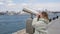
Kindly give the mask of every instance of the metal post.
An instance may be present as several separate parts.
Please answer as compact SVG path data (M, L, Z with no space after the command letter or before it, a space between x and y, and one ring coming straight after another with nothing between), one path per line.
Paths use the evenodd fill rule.
M27 19L26 24L26 33L33 34L34 32L34 30L32 26L33 15L31 13L31 17Z

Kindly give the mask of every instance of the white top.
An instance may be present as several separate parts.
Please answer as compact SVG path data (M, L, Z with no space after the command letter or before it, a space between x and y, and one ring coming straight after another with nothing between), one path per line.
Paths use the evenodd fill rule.
M38 22L36 17L35 19L34 17L32 24L32 25L35 29L39 31L42 30L46 30L47 26L46 28L48 21L46 19L40 18Z

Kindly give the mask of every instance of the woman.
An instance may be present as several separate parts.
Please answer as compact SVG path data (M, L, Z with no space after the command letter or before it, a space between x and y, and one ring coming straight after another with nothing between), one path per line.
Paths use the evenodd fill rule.
M46 27L49 22L48 18L48 14L46 12L42 12L40 13L39 13L37 17L33 19L32 25L35 29L35 33L33 34L47 34L47 30L46 32L47 27Z

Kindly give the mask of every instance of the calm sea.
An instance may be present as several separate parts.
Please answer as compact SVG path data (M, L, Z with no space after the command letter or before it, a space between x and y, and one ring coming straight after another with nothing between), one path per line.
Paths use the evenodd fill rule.
M26 27L25 25L27 24L25 23L27 18L29 18L29 15L15 15L11 16L5 15L0 15L0 34L12 34L12 33L22 29ZM60 17L60 14L49 14L49 18L56 17L56 15L59 15Z

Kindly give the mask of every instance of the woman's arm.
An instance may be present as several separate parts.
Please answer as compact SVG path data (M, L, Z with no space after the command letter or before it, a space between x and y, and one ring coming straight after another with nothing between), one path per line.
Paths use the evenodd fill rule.
M37 18L34 18L32 22L32 25L34 28L37 21Z

